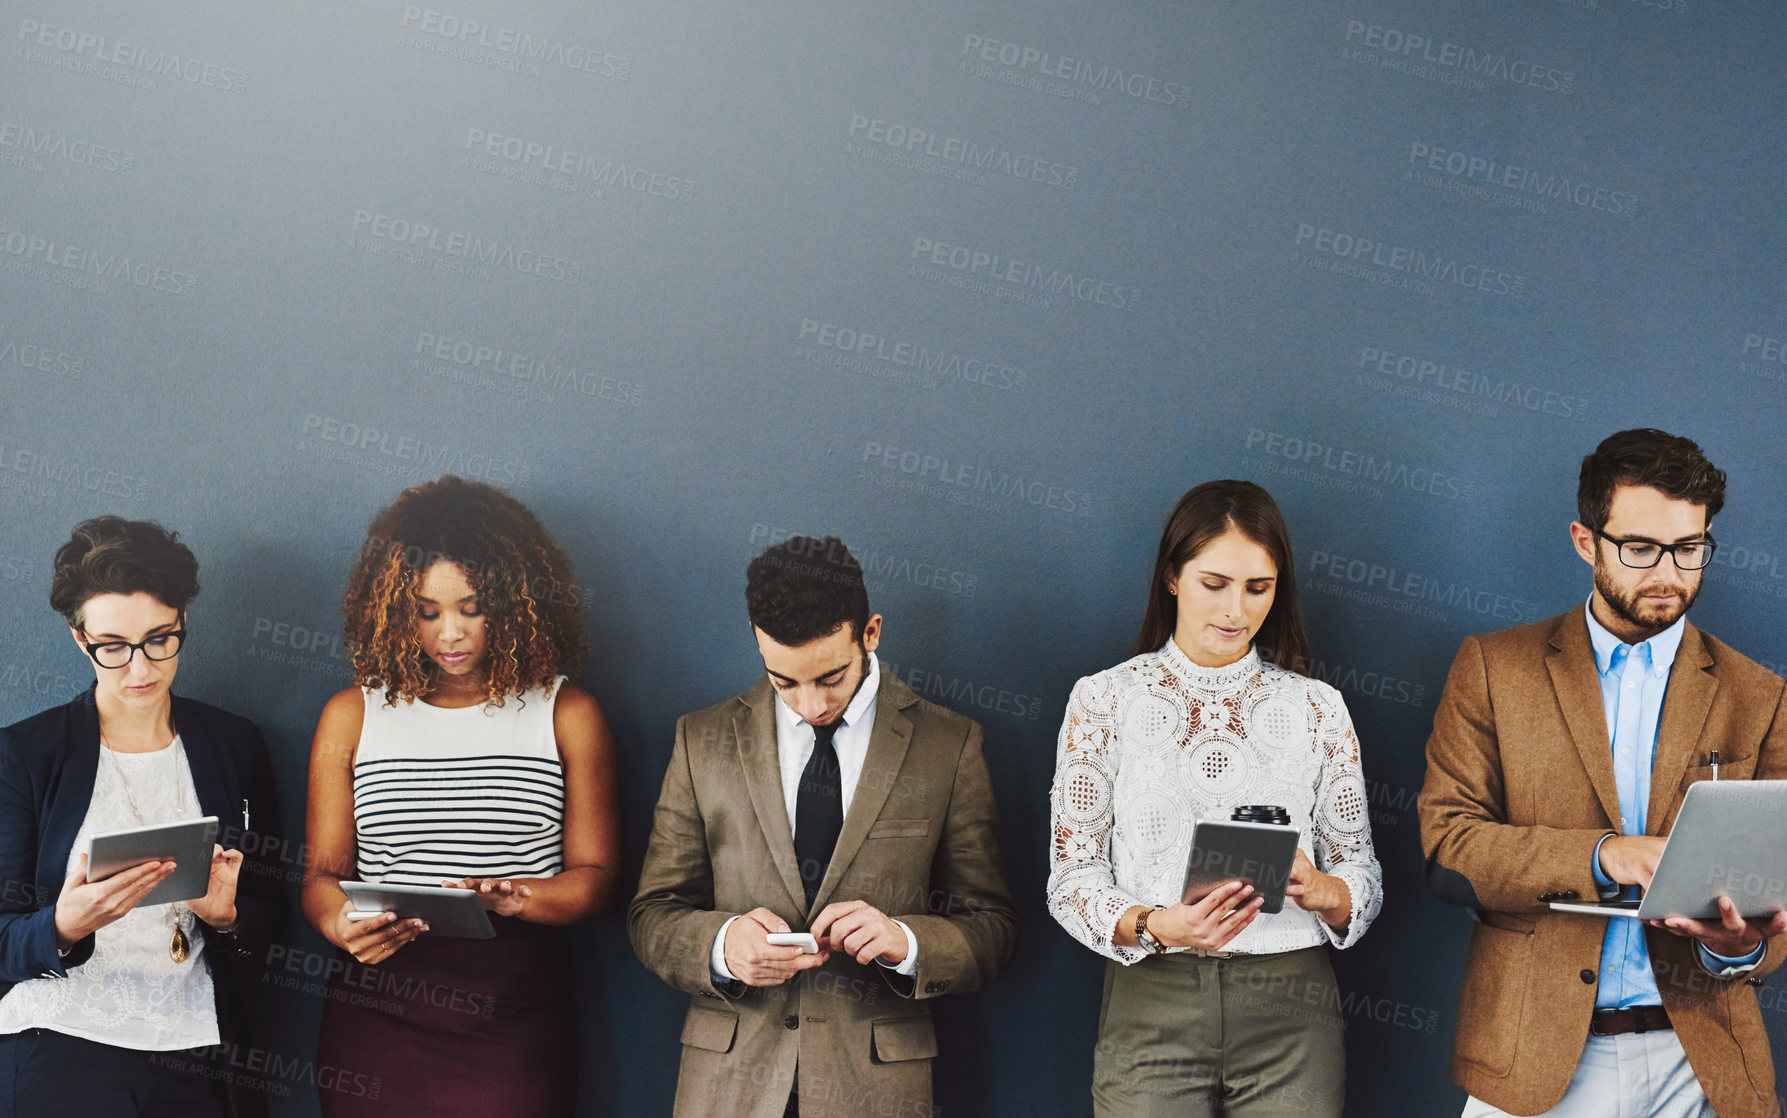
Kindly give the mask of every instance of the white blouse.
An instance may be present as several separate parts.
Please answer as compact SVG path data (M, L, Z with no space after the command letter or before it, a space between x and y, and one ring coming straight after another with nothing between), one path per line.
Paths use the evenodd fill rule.
M96 932L93 952L85 963L67 968L67 977L19 981L0 1001L0 1035L37 1027L125 1048L160 1051L216 1045L219 1035L212 979L204 956L205 938L189 908L182 903L137 907ZM90 804L71 850L67 869L72 873L93 834L202 817L181 739L177 736L168 747L148 753L121 753L102 746ZM190 945L186 960L176 963L168 949L177 919Z
M1116 946L1111 940L1120 916L1132 906L1178 904L1196 820L1226 820L1238 804L1276 804L1285 808L1316 868L1343 879L1351 892L1351 919L1339 933L1288 898L1281 913L1260 915L1224 948L1241 953L1276 953L1330 942L1342 949L1358 941L1382 907L1382 873L1373 851L1359 747L1344 703L1335 688L1263 661L1254 650L1232 665L1212 669L1194 664L1170 638L1162 649L1077 681L1060 734L1051 802L1051 870L1047 888L1050 911L1068 932L1091 949L1127 965L1148 956L1145 948Z

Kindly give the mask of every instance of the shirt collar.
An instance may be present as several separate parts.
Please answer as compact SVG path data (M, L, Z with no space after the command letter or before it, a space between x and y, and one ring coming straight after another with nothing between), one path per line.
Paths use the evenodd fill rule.
M1668 674L1678 651L1684 631L1686 617L1685 612L1671 626L1636 646L1631 646L1633 653L1647 645L1651 672L1659 676ZM1604 627L1592 613L1592 596L1584 608L1599 675L1605 675L1612 668L1614 654L1624 643Z
M865 678L843 713L842 720L845 727L859 725L875 702L878 693L880 676L878 657L874 652L869 652ZM804 723L804 719L785 703L778 691L776 695L777 717L790 729L796 729Z

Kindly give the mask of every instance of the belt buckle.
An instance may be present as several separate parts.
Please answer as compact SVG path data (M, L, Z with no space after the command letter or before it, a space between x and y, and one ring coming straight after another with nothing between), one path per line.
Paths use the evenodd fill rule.
M1190 950L1200 957L1206 958L1225 959L1234 957L1237 953L1232 951L1217 950L1193 947Z

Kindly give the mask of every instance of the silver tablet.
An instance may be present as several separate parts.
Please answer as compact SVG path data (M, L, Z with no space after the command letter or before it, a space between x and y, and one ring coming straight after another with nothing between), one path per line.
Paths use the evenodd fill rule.
M1717 896L1729 897L1744 918L1764 918L1787 905L1787 844L1781 837L1787 825L1787 781L1732 780L1696 782L1689 787L1651 881L1641 901L1619 900L1600 903L1551 902L1553 910L1653 920L1680 915L1703 921L1718 920Z
M464 889L355 881L343 881L340 886L358 911L368 913L395 912L399 919L420 918L429 925L429 934L456 938L493 939L496 933L476 892Z
M219 824L215 815L202 818L121 830L92 835L88 844L88 881L99 881L146 862L172 860L177 868L138 903L138 908L200 898L208 891L210 871Z
M1281 912L1300 833L1295 827L1266 823L1200 820L1195 824L1182 895L1184 903L1196 903L1222 882L1238 879L1248 882L1263 899L1261 913Z

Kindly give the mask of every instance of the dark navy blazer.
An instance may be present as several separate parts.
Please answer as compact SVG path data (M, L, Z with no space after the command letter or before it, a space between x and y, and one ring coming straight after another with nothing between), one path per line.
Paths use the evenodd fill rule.
M92 957L92 935L76 943L66 958L59 957L55 943L54 908L65 880L73 843L89 809L101 748L93 688L75 699L0 729L0 997L23 979L67 977L66 967L80 965ZM244 853L236 900L238 919L235 931L224 933L201 923L215 992L221 1042L242 1046L243 992L264 963L270 942L285 932L287 906L277 803L264 739L253 722L204 703L172 696L172 718L181 737L202 813L219 817L219 843ZM236 1114L262 1112L265 1100L232 1091L231 1107Z

